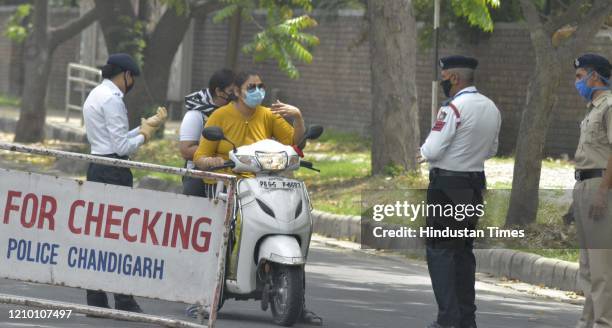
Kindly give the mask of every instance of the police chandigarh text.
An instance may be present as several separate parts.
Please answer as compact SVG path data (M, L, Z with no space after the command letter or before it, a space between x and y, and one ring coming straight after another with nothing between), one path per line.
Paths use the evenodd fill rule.
M208 252L211 235L209 229L212 220L206 216L196 218L175 213L136 208L125 208L119 205L80 200L73 201L70 205L68 219L56 217L59 202L51 195L38 195L11 190L7 195L4 209L0 209L3 214L3 225L18 224L27 229L55 231L58 220L63 220L57 226L66 227L73 235L90 236L110 240L122 240L132 243L139 243L162 247L180 248L202 253ZM91 248L80 248L68 245L66 262L69 267L163 280L164 260L162 259L118 253ZM25 239L8 238L7 259L53 265L57 264L60 245L43 242L34 243Z

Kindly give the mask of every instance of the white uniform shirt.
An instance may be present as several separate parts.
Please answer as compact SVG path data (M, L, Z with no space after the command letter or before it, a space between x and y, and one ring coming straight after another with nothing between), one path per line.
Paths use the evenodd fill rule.
M179 134L179 141L199 141L202 135L203 128L205 123L203 115L200 111L196 110L190 110L186 112L180 127ZM191 169L195 168L194 162L188 159L186 168Z
M431 168L437 168L454 171L475 172L484 171L484 161L497 153L498 143L498 136L501 124L501 115L495 104L487 97L477 92L476 88L472 86L459 91L448 105L440 108L436 122L425 142L421 148L421 154L429 163Z
M143 135L139 134L139 128L128 131L129 125L127 111L123 99L123 92L110 80L104 79L102 83L92 90L89 94L83 106L83 112L87 137L91 147L91 154L102 155L116 154L120 156L127 156L132 154L143 144L145 140Z

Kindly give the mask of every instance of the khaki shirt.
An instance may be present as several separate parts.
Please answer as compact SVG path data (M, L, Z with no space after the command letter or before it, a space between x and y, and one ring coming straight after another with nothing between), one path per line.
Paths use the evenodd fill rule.
M576 169L606 169L608 159L612 152L612 91L606 90L603 94L587 105L590 110L583 121L581 122L580 129L581 130L579 143L575 155Z

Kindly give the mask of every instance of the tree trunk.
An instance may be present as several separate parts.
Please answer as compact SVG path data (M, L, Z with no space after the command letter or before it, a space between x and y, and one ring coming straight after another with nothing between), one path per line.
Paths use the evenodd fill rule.
M146 38L146 46L143 52L144 63L141 69L142 74L137 80L134 88L125 98L130 123L130 127L138 126L146 111L158 105L163 105L166 101L170 68L175 55L189 26L192 17L196 16L203 17L210 12L219 8L221 4L215 1L209 1L197 6L190 7L189 15L178 15L172 8L168 8L156 24L152 32ZM128 1L118 0L112 0L114 4L111 9L106 3L110 0L96 0L96 5L107 8L101 12L99 21L105 37L105 42L110 53L116 51L117 45L125 42L121 37L127 34L117 31L118 17L123 16L135 17L134 11Z
M225 66L226 67L233 70L237 70L237 64L238 56L240 49L240 40L242 20L242 16L241 9L238 9L231 18L228 23L229 29L229 34Z
M415 79L416 73L416 25L411 0L388 1L368 0L369 36L370 50L372 98L372 174L384 173L385 166L397 165L407 170L413 170L417 168L416 155L419 139L419 130L417 92Z
M45 106L45 102L47 87L47 82L50 70L49 61L52 53L49 49L49 43L47 31L47 17L48 5L46 1L41 0L37 0L34 4L33 30L26 40L25 49L25 78L20 116L16 128L14 141L24 143L36 142L44 140Z
M28 41L25 52L25 78L19 120L16 127L14 142L27 143L42 141L44 140L44 129L46 114L46 109L45 102L47 90L47 84L50 72L51 65L49 63L53 53L44 46L40 46Z
M48 30L47 17L49 3L45 0L35 0L34 7L33 30L26 40L25 49L25 67L24 86L22 96L22 102L19 120L17 124L14 141L24 143L44 141L44 128L46 116L46 106L45 102L50 71L52 63L52 56L57 46L66 41L91 24L95 19L97 12L93 9L76 19L70 21L59 27Z
M162 16L151 36L147 42L147 46L144 51L145 62L142 71L141 81L137 81L133 94L129 94L125 99L129 117L130 125L134 127L140 124L140 118L147 114L147 111L156 106L165 105L172 62L177 51L189 26L191 18L189 16L177 15L174 10L170 9Z
M527 102L522 115L521 124L519 128L513 178L511 198L506 220L506 226L525 225L535 222L539 201L538 193L544 147L553 109L557 101L557 92L562 79L563 67L572 62L565 56L561 57L552 48L539 50L546 54L537 59L536 70L528 85Z
M608 0L595 0L587 13L581 15L579 9L584 3L580 0L576 0L569 5L563 14L555 17L548 17L547 24L543 23L535 4L530 0L520 0L520 5L530 31L530 38L536 54L536 67L528 87L527 102L521 120L514 167L512 188L509 207L506 219L506 226L526 225L536 221L539 202L538 190L545 143L552 112L557 100L557 92L561 81L572 80L573 76L561 76L563 71L592 41L612 10L612 3ZM571 23L575 23L576 33L567 40L554 40L555 32Z

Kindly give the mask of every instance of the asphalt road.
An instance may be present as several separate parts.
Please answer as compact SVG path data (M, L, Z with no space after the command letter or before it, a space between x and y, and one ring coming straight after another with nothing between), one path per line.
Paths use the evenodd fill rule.
M343 328L354 327L374 327L387 328L396 327L417 328L424 327L435 318L436 309L426 268L422 262L368 255L348 250L328 247L316 241L312 246L307 273L307 306L323 318L325 327ZM482 328L549 328L573 327L580 312L580 307L533 296L479 281L477 285L478 326ZM107 319L93 319L74 313L70 319L35 320L9 319L9 310L25 308L0 304L0 328L33 327L51 328L86 327L149 327L150 325ZM261 312L258 301L227 301L219 315L217 326L223 328L246 327L273 327L270 313ZM78 289L41 285L0 279L0 292L4 293L79 303L84 302L84 291ZM142 299L138 300L145 312L176 318L184 319L185 304ZM295 327L306 327L300 324Z

